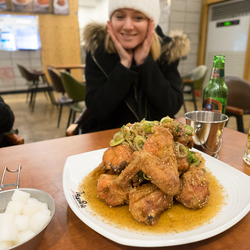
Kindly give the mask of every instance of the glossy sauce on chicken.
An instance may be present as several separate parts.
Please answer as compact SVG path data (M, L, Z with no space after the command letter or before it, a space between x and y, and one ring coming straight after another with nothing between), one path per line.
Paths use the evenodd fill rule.
M91 173L83 180L79 187L79 192L84 192L81 199L87 201L87 205L93 210L92 214L98 216L98 218L102 218L105 223L109 223L119 228L130 228L128 229L148 233L158 234L165 233L177 233L185 231L188 231L201 226L207 223L217 215L218 215L225 203L225 194L223 188L215 177L211 173L207 172L208 176L211 194L210 195L208 204L203 208L195 211L184 207L182 204L175 202L172 208L162 213L158 222L155 226L149 226L134 220L129 211L128 205L113 207L109 207L105 202L101 201L97 198L97 194L96 187L98 179L93 177Z

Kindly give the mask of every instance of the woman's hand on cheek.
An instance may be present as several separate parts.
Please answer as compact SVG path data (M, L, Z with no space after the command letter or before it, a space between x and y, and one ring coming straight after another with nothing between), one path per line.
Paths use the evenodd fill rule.
M119 55L121 64L123 64L125 67L130 68L132 63L133 58L133 54L132 50L128 51L129 50L124 49L119 41L116 37L113 30L112 24L109 20L107 23L108 32L114 44L118 54Z
M149 54L152 43L153 38L155 33L155 27L153 19L150 19L149 22L148 27L148 31L145 39L134 51L134 58L137 65L143 64Z

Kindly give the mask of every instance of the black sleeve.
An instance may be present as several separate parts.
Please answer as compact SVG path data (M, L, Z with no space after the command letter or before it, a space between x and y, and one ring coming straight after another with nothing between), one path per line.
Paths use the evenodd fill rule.
M0 97L0 134L10 131L12 129L14 122L14 115L11 109L4 101L2 97Z

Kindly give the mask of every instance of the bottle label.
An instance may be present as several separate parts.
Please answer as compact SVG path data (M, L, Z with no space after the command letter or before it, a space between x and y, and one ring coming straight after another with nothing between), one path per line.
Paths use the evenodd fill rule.
M212 71L211 75L211 79L219 79L224 77L224 69L223 68L221 69L217 68L213 68Z
M204 99L203 104L203 110L207 111L211 111L215 112L222 113L222 105L218 100L210 98L206 98L208 99Z

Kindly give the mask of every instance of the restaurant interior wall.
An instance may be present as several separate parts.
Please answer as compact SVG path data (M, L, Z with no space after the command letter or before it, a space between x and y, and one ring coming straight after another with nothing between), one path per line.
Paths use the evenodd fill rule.
M41 51L16 51L12 52L0 51L0 91L13 90L17 90L24 87L25 82L21 77L20 73L17 68L17 63L20 63L30 69L43 69L46 73L47 65L56 64L60 64L81 63L80 51L78 15L78 0L69 0L70 10L69 15L38 14L39 18L39 30L41 42ZM72 75L80 81L82 78L82 70L72 70ZM4 14L13 14L17 15L21 13L4 12L0 12Z
M213 59L215 54L221 54L225 55L225 75L229 75L236 76L242 78L244 77L244 72L246 53L250 27L250 0L245 0L243 1L228 1L214 4L209 6L207 39L206 43L205 64L208 68L208 72L211 72ZM204 82L204 83L208 82L210 75L208 73Z
M232 2L247 1L247 5L250 1L250 0L202 0L201 16L200 25L199 41L198 54L197 59L198 65L205 64L206 47L208 27L209 15L209 10L210 6L211 6L218 3L227 2ZM250 31L250 25L249 28L247 42L247 46L246 50L244 63L243 78L249 82L250 82Z
M42 69L41 50L37 50L35 51L0 51L0 92L3 91L16 91L20 90L27 89L26 81L21 75L18 69L17 64L20 64L29 69Z
M197 66L197 54L199 38L199 27L201 7L201 0L160 0L161 10L160 23L159 23L164 33L169 35L170 30L181 31L187 34L190 39L191 43L191 48L190 52L185 60L181 60L179 66L179 70L181 74L185 74L189 72ZM82 34L82 30L88 22L94 21L105 24L108 19L108 0L96 0L92 1L88 0L78 0L79 8L78 12L78 16L80 31L80 38ZM85 63L85 52L83 48L81 51L82 62ZM82 48L84 43L81 43Z
M181 75L185 75L188 73L198 65L197 62L200 26L201 4L202 0L172 0L171 3L169 22L169 30L176 31L181 31L185 33L189 37L191 45L190 51L185 60L181 60L179 66L179 71ZM164 22L161 18L160 26Z

